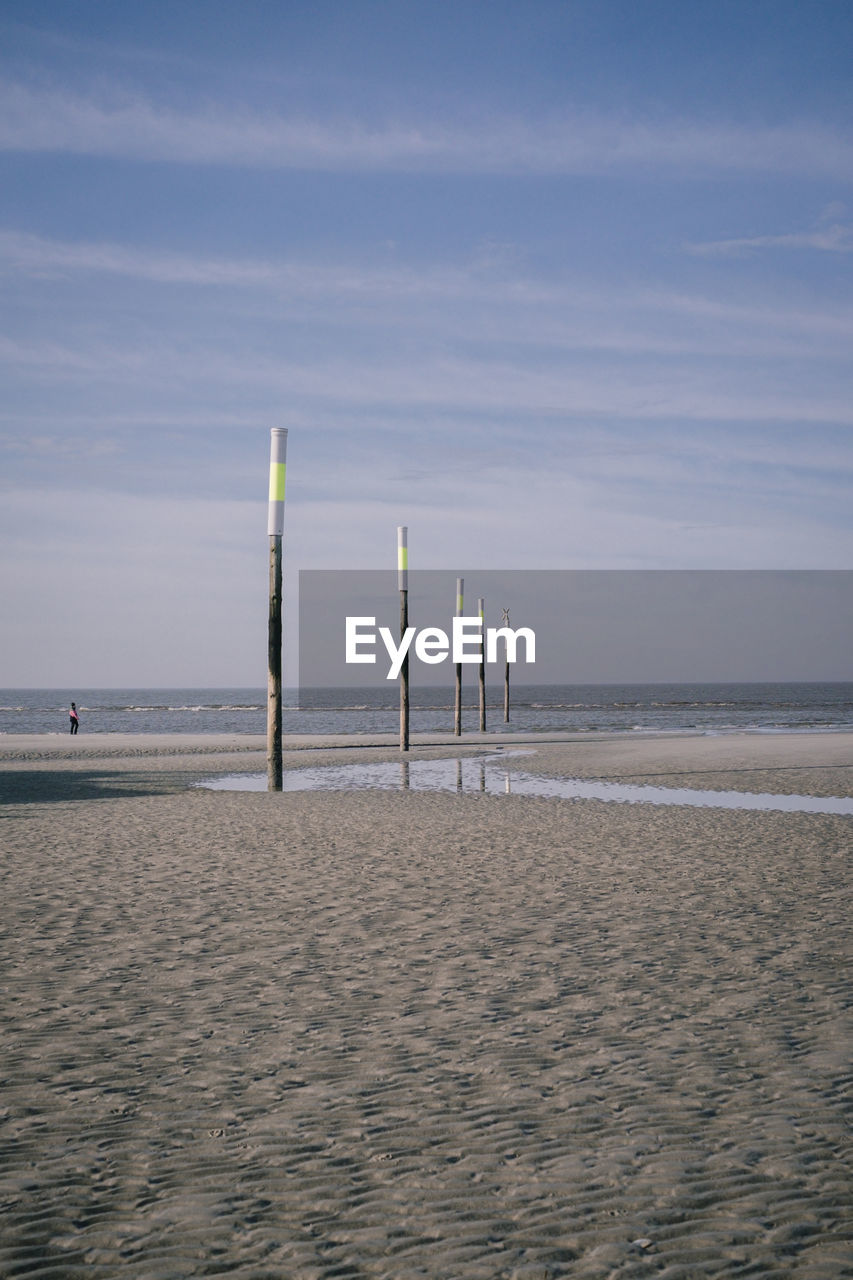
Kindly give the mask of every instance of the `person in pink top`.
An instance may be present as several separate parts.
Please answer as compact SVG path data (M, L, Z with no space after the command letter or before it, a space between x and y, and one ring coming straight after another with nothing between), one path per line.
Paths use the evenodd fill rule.
M70 708L70 733L75 736L78 732L79 726L79 717L76 708L76 704L72 700Z

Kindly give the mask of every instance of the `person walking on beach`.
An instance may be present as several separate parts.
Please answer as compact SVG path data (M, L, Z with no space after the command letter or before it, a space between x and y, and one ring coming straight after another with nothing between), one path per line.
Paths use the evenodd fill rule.
M79 718L75 703L73 700L70 707L70 731L71 735L75 735L78 733L79 725Z

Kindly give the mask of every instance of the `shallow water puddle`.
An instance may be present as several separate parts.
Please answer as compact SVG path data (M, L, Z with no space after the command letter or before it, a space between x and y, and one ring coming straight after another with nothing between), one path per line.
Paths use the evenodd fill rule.
M569 778L549 778L510 770L503 762L506 754L462 759L355 764L308 767L284 770L282 791L323 790L360 790L364 789L441 791L461 793L513 794L574 799L595 799L627 803L646 803L730 809L769 810L853 815L853 798L678 789ZM266 774L236 774L209 779L196 785L211 790L267 791Z

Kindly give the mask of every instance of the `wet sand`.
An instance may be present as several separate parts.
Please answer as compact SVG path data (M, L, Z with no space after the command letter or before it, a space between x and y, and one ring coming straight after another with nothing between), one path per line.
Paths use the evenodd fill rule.
M243 740L97 742L91 739L0 742L4 1020L0 1132L1 1274L53 1277L442 1277L842 1277L852 1275L849 1150L849 869L853 819L823 815L734 812L471 794L207 792L187 785L211 773L264 768L261 743ZM851 735L834 734L543 743L513 765L545 773L691 787L851 795ZM289 764L399 758L388 744L360 746L290 742ZM413 758L453 751L418 743Z

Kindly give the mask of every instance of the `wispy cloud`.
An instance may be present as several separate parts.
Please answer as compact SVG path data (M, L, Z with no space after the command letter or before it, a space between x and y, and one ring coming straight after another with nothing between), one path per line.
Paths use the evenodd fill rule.
M468 262L384 265L277 258L216 257L107 243L61 241L8 229L0 231L0 273L16 273L32 280L73 283L77 276L93 275L190 289L242 290L250 307L268 294L274 298L278 316L303 314L308 302L316 319L322 305L338 324L347 305L359 309L359 327L440 328L442 337L476 334L481 341L512 340L514 349L542 344L567 349L666 354L802 354L804 341L814 340L823 356L853 339L853 310L842 307L808 308L795 305L765 305L670 291L594 285L576 277L537 278L504 261L491 262L478 254ZM56 352L57 365L67 364L70 353ZM73 358L89 365L91 358L82 353ZM30 356L22 348L19 359L26 364Z
M455 299L462 295L493 299L497 297L535 303L553 301L557 294L552 286L492 270L489 261L476 261L467 266L420 268L366 266L266 259L212 257L135 248L113 243L65 242L10 230L0 230L0 268L18 270L35 277L55 278L83 272L126 277L158 283L211 287L247 288L301 296L327 295L378 298L406 297Z
M69 432L45 434L28 432L24 434L11 434L7 437L0 438L0 451L40 459L88 460L114 456L119 453L119 446L115 439L85 435L76 435Z
M814 250L833 253L853 253L853 225L835 224L810 231L782 234L734 238L690 244L686 248L693 254L709 256L739 256L750 252L770 249L797 250Z
M502 421L513 415L556 423L586 418L603 422L610 418L689 423L733 422L853 425L853 407L844 389L790 382L776 369L772 373L730 369L723 380L717 370L645 362L640 368L616 358L587 368L582 356L533 364L508 354L456 355L438 350L330 357L325 348L299 361L253 350L231 351L201 342L176 348L172 342L127 345L87 342L80 348L33 340L0 344L0 359L25 382L37 381L41 393L64 393L66 412L83 389L90 403L94 388L111 403L122 403L133 390L159 413L166 402L178 409L189 393L196 399L201 386L209 404L250 396L252 404L286 405L303 414L310 405L325 414L337 406L346 430L354 414L415 417L433 413Z
M28 152L62 152L170 162L352 172L390 171L413 172L541 174L587 174L624 170L674 168L686 174L711 171L804 174L841 176L853 174L853 144L841 134L816 125L749 126L727 121L646 120L579 110L547 118L487 118L460 123L404 121L325 120L209 103L181 109L143 95L116 89L88 96L66 90L7 81L0 84L0 149Z

